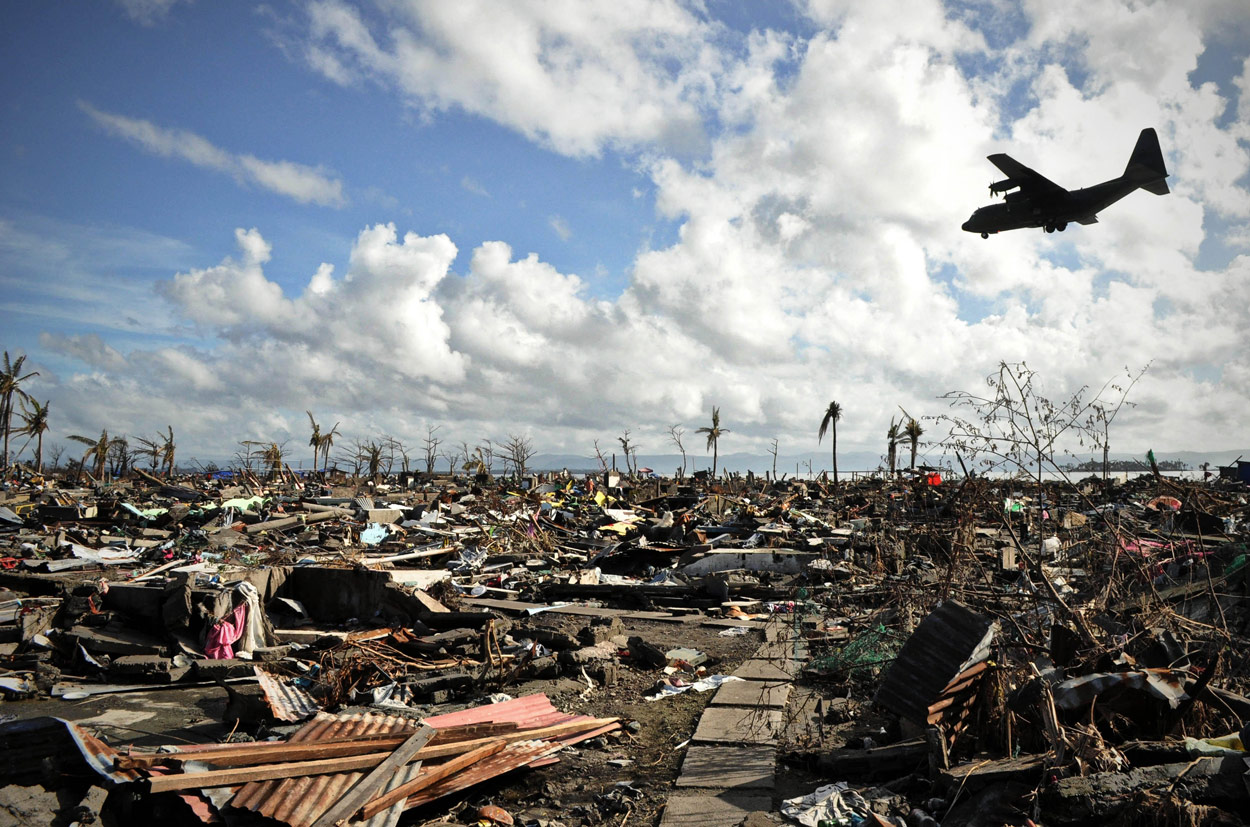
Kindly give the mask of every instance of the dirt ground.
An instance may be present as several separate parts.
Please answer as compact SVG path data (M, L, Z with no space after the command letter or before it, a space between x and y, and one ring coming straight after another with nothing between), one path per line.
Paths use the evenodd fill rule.
M626 726L622 730L561 751L559 764L519 772L474 788L460 798L445 799L404 815L404 824L473 823L472 812L483 803L494 803L511 813L518 824L619 825L627 818L630 825L656 825L677 776L687 742L713 692L690 692L648 702L643 694L665 676L661 671L636 668L622 658L615 686L591 686L579 675L488 688L517 697L543 691L558 708L566 712L620 718ZM78 701L47 699L0 703L0 713L24 719L48 715L73 721L114 746L216 742L229 734L221 719L227 697L219 687L149 689L139 692L96 696ZM729 637L694 623L625 621L623 635L641 637L663 650L686 646L706 653L708 674L732 672L760 644L760 633ZM0 792L0 823L29 824L33 813L72 812L73 807L39 788L10 787ZM584 618L552 616L543 618L544 626L573 634L586 623ZM447 705L420 709L422 714L436 714L483 702L481 698L466 698ZM46 822L70 823L65 818L51 818Z

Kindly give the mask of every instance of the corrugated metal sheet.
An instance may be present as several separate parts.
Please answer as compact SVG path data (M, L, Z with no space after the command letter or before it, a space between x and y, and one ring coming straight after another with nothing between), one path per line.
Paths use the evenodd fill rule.
M474 724L511 722L516 723L519 729L531 729L584 720L591 720L592 716L567 714L555 708L545 694L539 693L495 704L490 704L425 719L426 723L436 728ZM567 745L579 742L619 727L615 723L602 729L568 735L551 740Z
M254 671L259 684L264 692L266 700L274 717L280 720L294 723L305 719L313 715L319 710L319 706L307 692L293 685L287 684L263 671L260 667L255 667Z
M250 810L296 827L308 827L364 776L365 772L346 772L248 783L242 786L230 805ZM301 742L384 734L406 734L414 732L419 723L405 718L364 713L347 716L336 716L319 712L315 718L291 736L288 742Z
M401 815L409 806L406 801L397 801L389 810L381 812L361 824L361 827L394 827L398 822ZM421 771L421 762L414 762L406 765L399 770L377 795L383 794L419 776ZM358 822L353 822L351 827L357 827Z
M230 806L251 810L294 827L309 827L367 773L363 772L338 773L249 783L241 786ZM565 745L591 738L617 728L619 724L613 723L585 732L568 735L558 739L515 742L499 752L447 778L370 820L369 827L392 827L404 809L428 802L539 761L546 763L554 761L553 754ZM566 714L555 708L544 694L535 694L501 703L485 705L425 719L425 723L436 728L488 723L515 723L521 729L535 729L573 721L594 720L591 716ZM342 717L320 712L290 738L288 742L308 742L332 739L357 738L370 735L404 735L416 730L418 722L405 718L365 713ZM410 763L386 789L419 775L420 769Z
M37 783L42 761L49 757L58 757L72 743L90 769L111 782L120 784L139 780L143 776L135 770L117 770L114 766L118 753L82 728L66 720L53 717L38 717L6 723L0 727L0 773L8 783L22 783L33 772L36 777L28 783Z
M937 701L953 678L988 656L988 647L996 629L996 624L956 601L948 600L939 606L925 618L902 648L893 664L883 677L874 699L876 703L911 721L925 725L929 707Z
M562 748L560 744L539 740L510 743L505 749L474 764L430 786L407 799L407 806L412 807L431 802L446 795L466 789L474 785L528 765Z

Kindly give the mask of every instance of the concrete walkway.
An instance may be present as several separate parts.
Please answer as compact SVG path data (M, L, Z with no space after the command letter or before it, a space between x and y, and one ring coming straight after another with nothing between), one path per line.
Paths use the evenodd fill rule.
M752 812L769 812L775 809L776 747L794 676L800 665L790 631L791 615L772 618L764 627L765 643L732 674L745 680L723 683L703 712L686 753L674 792L670 797L659 827L724 827L736 824Z

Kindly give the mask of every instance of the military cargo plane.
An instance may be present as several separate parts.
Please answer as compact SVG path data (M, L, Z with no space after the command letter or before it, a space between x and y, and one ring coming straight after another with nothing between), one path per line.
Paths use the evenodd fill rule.
M1155 130L1147 128L1142 130L1123 175L1087 188L1071 191L1063 188L1005 154L992 154L987 159L1009 177L990 185L990 195L1005 193L1004 201L977 209L962 226L963 230L980 234L985 239L992 233L1027 227L1043 227L1047 233L1066 230L1068 223L1097 224L1097 213L1139 188L1158 195L1168 194L1169 189L1165 180L1168 176Z

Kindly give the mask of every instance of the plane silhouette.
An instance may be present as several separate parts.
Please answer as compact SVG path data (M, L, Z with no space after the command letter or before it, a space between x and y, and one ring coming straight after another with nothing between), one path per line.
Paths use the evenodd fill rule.
M1124 173L1119 177L1082 189L1071 191L1063 188L1005 154L992 154L987 159L1009 177L990 185L990 194L1005 193L1004 201L977 209L961 228L967 232L980 233L984 239L992 233L1027 227L1043 227L1047 233L1066 230L1068 223L1097 224L1097 213L1139 188L1158 195L1168 194L1169 189L1165 180L1168 176L1155 129L1146 127L1141 132Z

